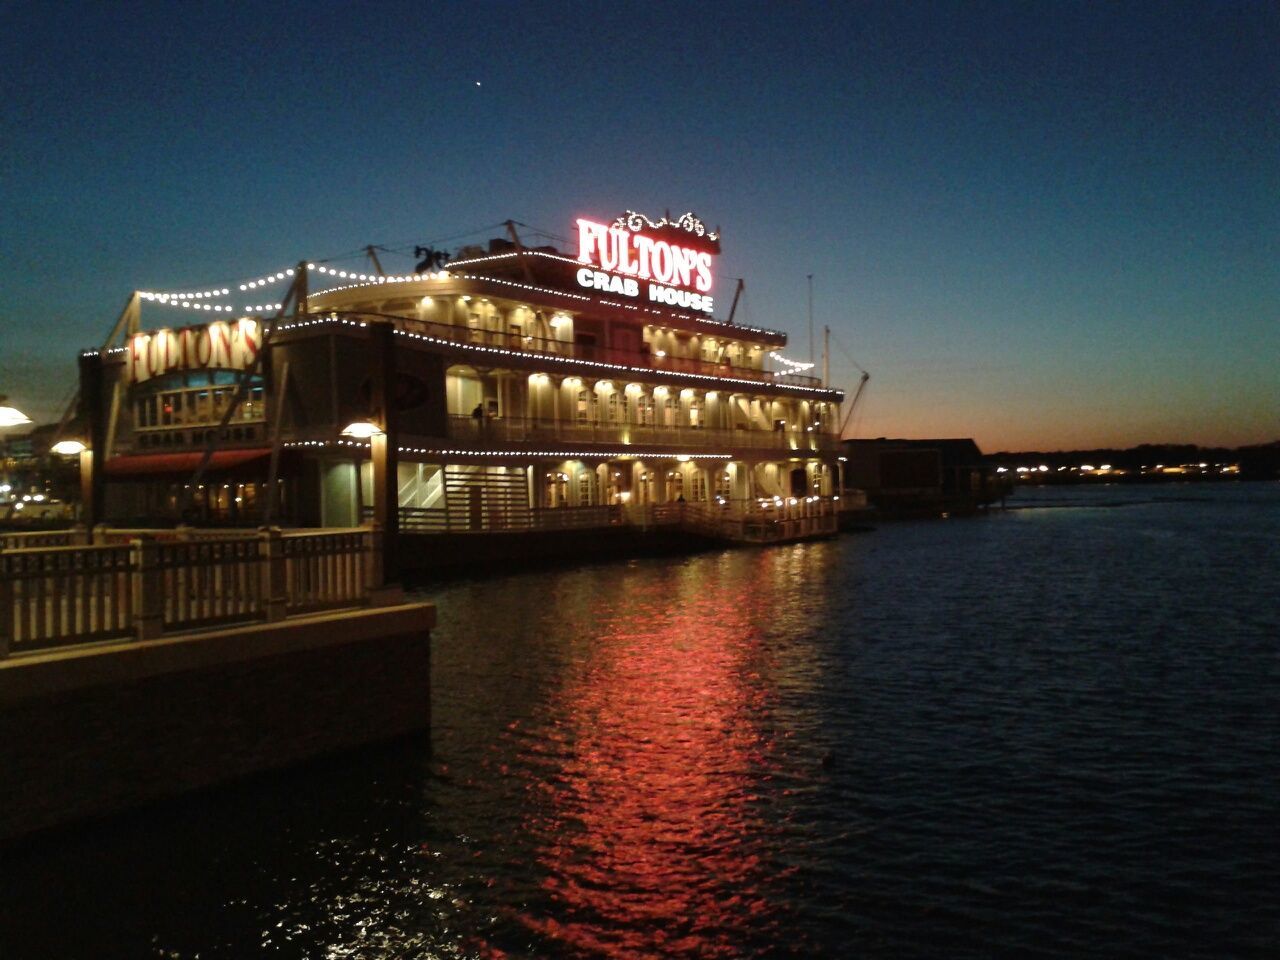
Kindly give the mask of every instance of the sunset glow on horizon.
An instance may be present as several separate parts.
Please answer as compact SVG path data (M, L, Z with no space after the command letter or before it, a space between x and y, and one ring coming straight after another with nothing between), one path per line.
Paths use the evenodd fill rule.
M732 19L668 5L592 13L590 25L558 6L530 4L501 17L475 18L406 5L356 29L343 8L308 5L266 19L250 9L183 9L147 4L53 17L36 7L13 10L3 49L12 78L0 130L7 146L0 188L0 319L6 330L0 390L38 422L57 421L75 387L75 353L103 343L131 290L204 290L310 259L345 272L373 270L364 248L375 243L388 272L412 269L417 244L455 251L505 234L502 222L513 218L531 245L550 244L576 257L579 218L612 218L627 210L694 211L722 236L709 279L716 317L727 317L738 277L746 280L735 321L789 332L788 357L821 365L823 327L831 328L830 381L852 395L863 367L872 375L845 436L974 437L984 450L1093 448L1163 442L1229 446L1280 441L1280 256L1279 127L1274 120L1280 16L1263 5L1173 5L1157 10L1064 5L748 6ZM245 290L245 303L262 304L271 288ZM809 342L809 275L816 344Z

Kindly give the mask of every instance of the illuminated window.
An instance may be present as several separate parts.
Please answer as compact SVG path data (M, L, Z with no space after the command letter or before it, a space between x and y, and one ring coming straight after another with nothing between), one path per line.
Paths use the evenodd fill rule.
M668 395L664 395L658 399L658 409L661 425L665 427L671 427L675 425L675 407L672 398Z
M594 502L593 497L594 487L593 482L593 474L591 471L584 469L577 475L578 487L578 505L583 506L590 505Z
M702 414L703 410L702 401L695 397L690 399L688 408L689 424L692 427L700 427L703 425L702 420Z
M690 499L694 501L702 502L707 500L707 488L705 476L701 470L694 472L691 478L691 494Z
M725 499L730 499L732 492L732 485L731 476L727 471L722 471L716 474L716 496Z
M546 473L545 482L545 506L552 508L568 506L568 476L561 472Z

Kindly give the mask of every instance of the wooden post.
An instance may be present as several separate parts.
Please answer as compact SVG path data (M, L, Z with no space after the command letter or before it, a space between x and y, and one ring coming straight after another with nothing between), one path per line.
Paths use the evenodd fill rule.
M259 531L259 548L262 559L262 597L265 615L268 622L282 621L287 615L287 603L286 560L284 555L281 529L277 527L270 527Z
M0 569L0 660L7 658L10 654L12 635L14 628L13 590L14 582L8 570Z
M103 361L99 352L83 353L79 361L80 387L80 405L79 416L85 432L85 449L80 455L80 475L82 510L81 521L89 530L102 519L104 491L104 469L106 454L106 420L102 397L104 378Z
M382 565L383 559L382 530L376 522L367 526L364 538L365 590L366 596L370 597L381 588L383 581L383 570Z
M278 474L280 452L283 436L283 421L285 413L290 371L289 360L285 359L282 364L279 379L272 377L272 385L276 393L274 410L271 415L272 444L269 465L265 503L262 521L265 526L270 527L278 506ZM275 366L272 362L267 368L273 371Z
M376 587L399 581L398 550L399 516L398 493L398 414L394 396L396 380L395 329L390 323L379 323L369 327L372 367L371 413L373 422L383 431L371 438L373 521L381 530L381 581L372 585Z
M158 567L160 546L154 539L132 539L131 548L134 569L132 579L136 640L147 640L160 636L163 630L164 600L162 577Z

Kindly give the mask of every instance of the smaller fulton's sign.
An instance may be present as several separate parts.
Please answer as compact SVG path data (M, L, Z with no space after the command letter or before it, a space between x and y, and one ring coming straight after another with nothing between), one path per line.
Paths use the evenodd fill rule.
M707 231L701 221L689 212L673 221L666 218L656 223L639 213L630 211L611 225L583 219L578 220L579 262L587 264L576 272L577 281L581 287L633 298L640 298L643 282L645 299L651 302L684 308L697 312L712 313L713 307L711 265L713 255L719 252L718 236Z
M249 317L234 322L217 321L210 324L140 333L129 339L126 365L128 382L139 383L172 371L204 369L246 369L254 363L261 346L261 333L257 322Z

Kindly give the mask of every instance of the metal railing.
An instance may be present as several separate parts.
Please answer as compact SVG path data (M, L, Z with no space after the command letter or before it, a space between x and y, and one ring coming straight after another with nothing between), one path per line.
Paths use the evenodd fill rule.
M721 539L744 542L774 542L836 533L840 503L831 497L750 499L730 500L545 508L500 513L434 508L400 507L399 515L400 531L411 534L520 532L595 529L624 525L642 529L657 527L677 527Z
M39 546L0 550L0 656L91 641L131 637L148 640L167 632L223 623L281 620L286 616L367 603L370 592L381 586L381 531L368 527L355 529L283 532L277 528L230 536L224 531L183 532L173 531L106 531L101 545ZM126 543L111 541L128 535Z
M83 528L73 529L12 532L0 533L0 550L42 547L67 546L88 543L87 533Z
M591 443L618 443L737 449L741 448L808 451L828 451L836 449L841 441L837 435L815 431L732 429L607 422L498 417L488 418L450 414L449 419L449 438L456 441L511 443L549 441Z
M673 526L721 539L744 542L775 542L836 533L838 528L838 500L814 496L805 498L781 498L750 500L719 499L709 502L646 504L628 508L627 522L641 526Z
M575 507L508 509L483 509L473 512L464 507L453 509L441 507L431 508L399 507L399 523L401 532L418 534L521 532L604 528L624 523L623 508L619 505L595 505ZM372 517L372 508L365 508L366 517Z
M538 508L530 511L531 529L540 531L600 528L619 525L624 521L621 505L588 506L555 508Z

